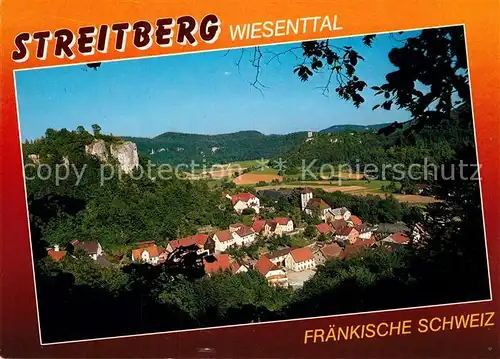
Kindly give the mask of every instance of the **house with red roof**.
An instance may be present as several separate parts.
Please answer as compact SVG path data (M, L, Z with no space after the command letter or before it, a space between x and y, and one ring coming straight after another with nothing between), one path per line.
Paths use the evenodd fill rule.
M332 234L332 229L328 223L322 222L324 223L322 223L315 225L315 226L317 230L320 234L327 235Z
M254 267L257 271L267 279L269 284L272 285L286 286L288 283L288 279L285 271L277 266L272 262L271 262L267 256L263 255L259 259L255 264Z
M231 257L227 254L219 254L221 255L204 257L203 262L205 271L207 275L211 275L226 271L227 270L232 270L231 265Z
M313 255L316 265L320 265L325 263L328 260L334 258L338 258L339 256L342 252L342 247L340 247L337 243L333 243L333 244L326 245L322 247L317 250L313 251Z
M348 222L342 219L338 220L332 219L328 221L328 222L335 233L340 230L348 226Z
M257 214L260 212L260 199L253 194L248 192L243 192L230 196L232 203L233 207L238 214L242 213L244 209L248 208L252 208Z
M252 229L257 233L261 233L263 230L266 223L266 220L262 219L255 219L255 220L252 225Z
M279 266L284 265L284 261L289 253L290 253L292 249L290 248L285 248L283 249L277 250L270 253L265 254L266 257L274 264Z
M343 250L337 243L333 243L328 245L323 246L320 250L324 257L328 260L328 259L337 258L339 257Z
M200 233L192 235L182 238L170 241L166 248L168 252L172 252L177 249L181 247L188 247L194 245L198 247L197 253L201 254L201 253L205 252L209 253L213 253L215 249L214 241L209 241L209 235Z
M348 242L352 244L353 243L358 239L359 235L359 231L353 227L347 226L349 227L345 227L338 231L336 233L335 239L339 241Z
M310 215L318 214L318 215L322 220L326 220L329 212L330 212L331 208L324 200L316 198L311 198L308 202L305 208L305 212Z
M152 265L156 265L167 258L168 252L164 249L158 246L152 242L153 243L146 247L142 246L139 248L133 249L132 252L131 258L133 262L143 262L148 263Z
M229 231L233 233L233 236L235 240L235 244L240 246L243 245L247 245L253 242L255 239L256 234L253 228L245 225L241 223L234 223L236 224L231 224L229 227Z
M283 232L283 228L282 227L279 223L274 220L267 220L264 226L263 233L262 231L263 236L267 237L274 236L282 236Z
M397 232L381 240L381 242L386 243L393 243L399 245L405 245L409 243L410 239L404 232Z
M366 247L373 247L376 243L376 241L373 235L371 237L367 239L363 239L360 237L354 244L354 245Z
M368 225L364 224L359 224L361 225L355 225L354 227L359 233L359 238L365 240L370 239L372 236L373 232L372 228Z
M352 244L347 244L343 251L339 257L339 259L344 259L352 257L362 252L365 247L363 246Z
M59 247L59 245L55 245L54 248L48 248L47 251L48 256L54 261L57 262L61 261L65 256L68 253L64 250L60 250Z
M362 224L363 223L361 219L358 217L354 215L351 215L349 219L349 222L354 226L358 226Z
M218 252L224 252L228 248L233 245L237 244L237 242L236 238L237 234L228 229L228 230L219 231L215 232L212 236L212 240L214 241L215 246L215 251Z
M294 227L293 221L286 217L277 217L273 219L266 221L263 229L262 234L267 237L275 235L276 236L282 236L282 235L293 231Z
M311 249L307 247L302 248L298 248L291 251L287 256L285 260L285 267L291 270L296 271L302 271L308 269L312 269L316 267L316 264Z
M237 274L246 272L248 271L248 267L247 266L243 264L239 264L239 263L235 261L231 261L230 264L230 269L233 274Z
M277 217L273 219L281 226L283 234L284 233L292 232L294 229L294 224L292 220L290 218L286 217Z

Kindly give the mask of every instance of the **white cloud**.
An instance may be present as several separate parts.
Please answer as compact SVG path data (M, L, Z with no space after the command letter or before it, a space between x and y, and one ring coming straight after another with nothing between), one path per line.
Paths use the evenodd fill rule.
M227 71L226 72L225 70L224 75L227 76L231 75L231 72Z

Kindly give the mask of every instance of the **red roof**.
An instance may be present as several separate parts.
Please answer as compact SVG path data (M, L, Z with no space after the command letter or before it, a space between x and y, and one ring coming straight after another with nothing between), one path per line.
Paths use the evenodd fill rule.
M143 242L140 242L137 244L137 248L143 248L155 245L155 242L153 241L147 241Z
M326 209L331 208L324 200L316 198L312 198L308 203L306 207L306 208L311 209L313 209L318 208L322 210Z
M206 234L197 233L199 234L192 235L187 237L174 240L169 242L169 243L173 250L178 248L182 246L186 247L195 244L202 247L205 246L209 236Z
M287 225L290 220L289 218L285 217L277 217L273 219L275 220L273 221L275 221L281 225Z
M361 239L359 239L353 244L359 246L369 247L376 243L376 241L374 237L372 235L370 238L365 240Z
M241 266L239 263L235 262L231 262L230 265L231 272L235 275Z
M313 259L313 255L309 247L305 247L303 248L299 248L295 249L290 252L295 262L299 263L300 262L308 261Z
M339 235L343 236L347 236L353 231L358 231L355 228L351 227L345 227L335 232Z
M408 241L409 241L409 239L407 235L405 233L401 232L398 232L393 234L389 237L391 237L395 243L402 244Z
M338 257L342 252L342 248L336 243L332 243L334 244L327 245L321 248L320 250L322 254L323 254L325 258L333 258Z
M353 214L350 218L350 219L354 225L358 225L362 224L362 220L358 217L354 215Z
M216 273L219 271L224 271L227 269L231 269L231 265L230 256L227 254L222 254L220 255L215 257L216 259L215 261L211 263L207 262L205 258L204 259L204 264L205 272L208 273Z
M285 248L283 249L277 250L270 253L265 254L265 256L269 259L274 259L280 257L286 256L287 254L291 252L292 249L290 248Z
M307 188L303 188L301 191L301 193L312 193L312 190L310 188L306 187Z
M216 236L220 242L223 242L228 241L233 239L233 237L232 232L228 230L223 230L225 231L219 231L214 234L214 236Z
M256 270L257 270L264 276L270 271L274 269L276 269L276 267L267 257L263 255L259 259L255 264L254 266Z
M273 232L275 231L277 226L278 226L278 223L274 220L268 220L267 222L266 220L266 225L270 227L270 231Z
M150 258L159 257L162 252L165 251L161 248L155 245L144 248L133 249L132 254L132 260L136 260L141 259L142 253L146 250L149 254Z
M245 192L244 192L231 196L233 206L234 205L239 201L247 202L252 199L257 197L251 193Z
M243 225L239 227L239 229L235 232L241 237L245 237L251 235L255 233L253 229L252 228L245 225Z
M55 251L55 250L51 248L49 249L48 250L48 255L56 262L58 262L63 259L66 254L66 251Z
M363 246L352 244L347 244L342 253L341 258L347 258L352 256L356 254L362 250L363 248Z
M347 222L343 219L337 219L339 220L335 220L331 221L331 225L334 230L338 230L347 226Z
M315 226L319 233L323 234L330 233L332 232L331 227L326 223L316 224Z
M258 219L259 220L255 220L252 226L255 232L261 232L264 227L266 223L266 220Z

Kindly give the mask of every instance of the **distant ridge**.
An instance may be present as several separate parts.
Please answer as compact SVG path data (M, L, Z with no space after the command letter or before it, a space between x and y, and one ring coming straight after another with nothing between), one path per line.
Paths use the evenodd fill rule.
M390 125L390 123L381 123L383 124L361 125L344 124L342 125L334 125L327 128L319 131L321 133L332 133L348 131L348 130L360 132L363 131L375 131L379 130L379 129Z
M225 163L237 161L252 160L263 158L270 158L288 152L306 141L308 135L307 131L284 134L264 134L256 130L243 130L232 133L214 134L203 134L169 131L151 138L123 136L122 139L136 143L139 153L143 157L147 156L155 162L172 164L189 163L193 160L198 163ZM388 126L390 124L358 125L335 125L318 132L323 133L335 133L347 131L363 132L368 131L376 131L380 128Z

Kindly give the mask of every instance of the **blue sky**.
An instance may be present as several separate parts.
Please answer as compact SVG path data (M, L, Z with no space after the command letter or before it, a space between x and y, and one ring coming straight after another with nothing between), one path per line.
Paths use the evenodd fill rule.
M283 55L267 64L273 53L281 52L300 44L288 44L262 47L263 57L260 81L268 87L260 92L249 84L255 79L255 69L250 62L252 49L246 49L239 68L235 65L241 55L241 49L192 54L139 59L104 63L96 72L79 65L16 72L17 97L19 106L22 140L41 137L47 128L59 128L75 129L79 124L90 130L92 123L99 123L103 132L118 135L153 137L167 131L214 134L246 130L256 130L268 134L322 129L337 124L371 124L406 120L410 115L405 111L370 110L382 100L373 97L373 91L368 88L364 91L365 103L358 109L336 96L334 85L326 98L317 87L326 85L328 74L316 74L307 82L301 82L292 70L299 60L291 54ZM402 35L378 35L371 49L362 45L361 37L332 40L335 46L351 45L366 59L357 66L358 76L372 86L384 83L385 74L395 69L386 57L391 48L401 46L397 39L415 34L409 32Z

